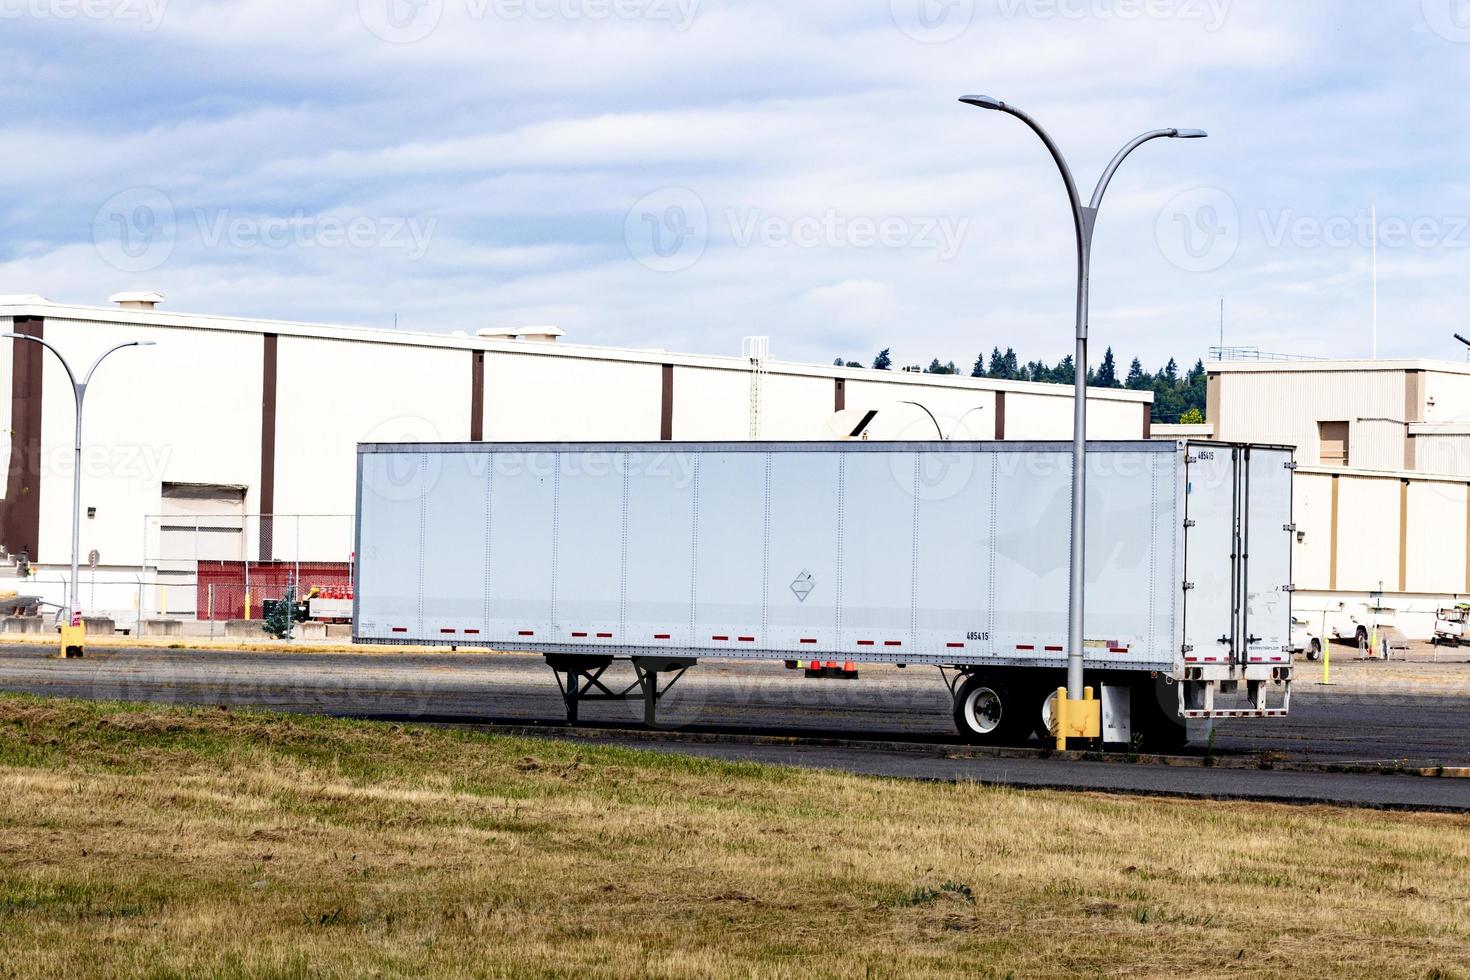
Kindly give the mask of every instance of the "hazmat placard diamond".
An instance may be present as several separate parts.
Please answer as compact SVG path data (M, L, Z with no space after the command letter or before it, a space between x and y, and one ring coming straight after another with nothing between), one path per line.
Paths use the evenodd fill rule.
M804 569L791 584L791 589L800 602L804 602L816 586L811 573Z

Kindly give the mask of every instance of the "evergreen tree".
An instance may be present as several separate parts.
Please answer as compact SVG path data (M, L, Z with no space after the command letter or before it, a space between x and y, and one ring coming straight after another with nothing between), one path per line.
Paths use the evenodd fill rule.
M1106 388L1116 388L1120 387L1116 374L1116 362L1112 348L1108 346L1101 363L1095 375L1094 384L1099 387Z
M1152 386L1152 378L1144 373L1140 360L1135 357L1131 363L1130 368L1124 383L1125 388L1131 390L1146 390Z
M986 378L985 355L980 353L977 357L971 372L970 377L975 378Z
M992 379L1004 379L1005 375L1005 368L1004 359L999 347L997 346L993 350L990 356L989 365L987 376Z
M890 370L892 365L891 353L889 348L884 348L877 356L873 363L873 369L878 370Z
M1051 382L1059 384L1072 384L1074 380L1074 360L1072 355L1066 355L1051 372Z
M1017 380L1020 376L1018 364L1018 359L1014 348L1008 347L1003 359L1006 380Z

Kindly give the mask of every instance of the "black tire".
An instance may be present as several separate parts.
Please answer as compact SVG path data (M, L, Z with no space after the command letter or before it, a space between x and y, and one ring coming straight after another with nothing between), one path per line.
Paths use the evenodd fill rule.
M1306 654L1308 660L1314 662L1319 661L1322 656L1322 645L1320 639L1313 637L1310 642L1307 649Z
M1359 650L1365 652L1369 650L1369 634L1365 626L1359 626L1356 631L1355 638L1356 644Z
M1019 696L1020 686L1013 689L1011 685L992 674L972 674L960 685L954 700L953 715L957 730L967 744L982 745L1001 745L1016 744L1023 740L1029 728L1028 715L1024 708L1025 697Z

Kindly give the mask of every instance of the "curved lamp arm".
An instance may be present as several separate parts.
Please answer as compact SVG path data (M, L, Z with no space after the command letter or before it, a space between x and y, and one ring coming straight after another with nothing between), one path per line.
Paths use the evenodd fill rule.
M1006 113L1019 119L1032 129L1043 142L1058 168L1064 181L1072 210L1078 245L1079 264L1085 263L1085 249L1089 236L1080 198L1072 172L1059 147L1041 125L1025 112L1000 100L981 95L968 95L961 98L960 102L983 108Z
M32 341L41 345L53 353L61 364L74 388L76 384L76 378L69 363L56 347L42 338L30 335L13 333L3 333L0 337Z
M940 440L944 442L945 437L939 422L932 412L927 407L920 403L915 401L901 401L898 403L914 406L920 408L929 418L936 428L936 432Z
M1100 206L1104 195L1114 175L1122 163L1132 152L1145 143L1158 138L1172 138L1189 139L1204 138L1208 135L1202 130L1182 130L1175 128L1157 130L1142 134L1126 145L1113 159L1105 170L1093 194L1090 205L1093 210L1097 210Z
M89 385L93 375L102 362L114 352L131 347L155 346L157 342L149 341L132 341L120 344L106 351L95 360L89 369L82 383L83 388Z

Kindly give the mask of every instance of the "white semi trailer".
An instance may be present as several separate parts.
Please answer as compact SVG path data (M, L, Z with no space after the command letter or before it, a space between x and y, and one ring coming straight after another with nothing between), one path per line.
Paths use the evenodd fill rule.
M366 444L359 447L354 636L359 643L473 646L542 653L557 677L571 722L585 699L642 698L650 725L660 696L701 658L777 660L809 669L872 663L938 666L952 691L956 727L972 742L1021 741L1049 726L1049 698L1065 680L1071 445L1048 443L836 443ZM1087 678L1103 699L1104 741L1180 744L1193 720L1285 715L1291 682L1291 451L1287 448L1183 442L1121 442L1090 445L1085 650ZM613 683L609 669L629 660L632 681Z

